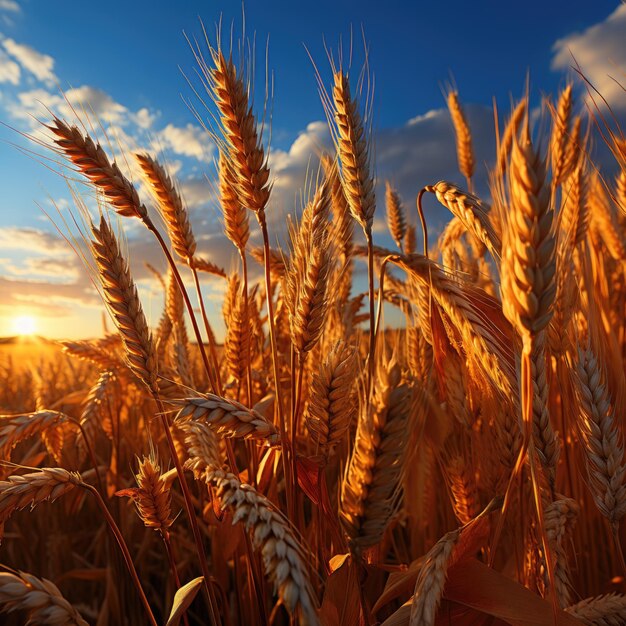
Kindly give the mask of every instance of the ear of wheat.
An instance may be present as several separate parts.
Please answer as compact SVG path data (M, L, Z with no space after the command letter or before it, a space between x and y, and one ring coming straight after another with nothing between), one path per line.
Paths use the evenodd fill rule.
M82 482L80 475L61 468L43 468L39 471L20 475L16 474L10 476L5 480L0 481L0 524L6 522L15 511L29 507L33 508L46 501L53 502L58 498L70 491Z
M348 536L355 547L362 548L377 544L398 510L401 502L401 478L404 467L406 436L412 414L412 391L408 384L403 383L401 369L397 363L380 363L377 372L377 384L371 404L365 407L359 417L354 449L342 484L340 518Z
M276 592L291 615L297 616L302 626L316 626L320 624L316 609L317 604L306 569L307 558L303 548L297 540L284 517L274 509L268 501L251 487L240 482L234 475L218 470L208 472L207 479L216 486L217 494L224 508L230 508L233 513L233 523L242 522L251 534L253 545L261 552L265 570L270 580L274 583Z
M459 100L458 93L452 90L448 95L447 101L455 132L457 149L457 155L460 171L466 179L471 189L471 180L474 173L475 165L475 159L472 141L471 131L464 112Z
M123 340L129 365L132 371L154 392L158 392L156 352L135 284L131 276L128 265L121 252L116 238L110 226L103 216L98 226L92 225L93 240L92 245L96 264L98 269L106 303L109 308Z
M255 439L272 445L278 443L279 436L274 425L254 409L249 409L239 402L222 398L213 394L205 394L198 397L188 398L182 401L172 401L182 407L177 415L176 422L183 423L190 420L205 423L222 436L247 439Z
M103 148L88 136L84 135L77 126L70 126L62 120L55 117L48 127L55 136L54 141L60 151L73 163L77 170L87 178L101 192L120 215L131 217L136 217L142 220L147 219L148 215L145 205L140 201L137 191L130 181L122 174L117 164L110 161Z
M88 626L88 624L67 600L62 595L57 586L47 579L40 579L31 574L20 572L14 574L9 572L0 572L0 612L24 611L29 617L28 623L49 626Z

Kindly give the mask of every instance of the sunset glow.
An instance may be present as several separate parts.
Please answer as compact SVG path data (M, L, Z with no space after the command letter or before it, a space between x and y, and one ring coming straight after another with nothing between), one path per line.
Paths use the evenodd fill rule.
M14 318L12 326L13 333L20 336L29 336L34 334L37 330L37 324L36 320L33 316L27 315L22 315Z

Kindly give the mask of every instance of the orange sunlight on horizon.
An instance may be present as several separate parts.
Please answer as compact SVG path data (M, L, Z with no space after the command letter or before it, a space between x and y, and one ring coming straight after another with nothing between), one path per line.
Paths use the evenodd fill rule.
M0 313L0 338L7 337L31 337L35 335L54 340L64 340L85 339L97 337L104 333L101 311L94 308L86 308L66 315L52 315L48 316L41 314L37 311L26 310L8 311Z

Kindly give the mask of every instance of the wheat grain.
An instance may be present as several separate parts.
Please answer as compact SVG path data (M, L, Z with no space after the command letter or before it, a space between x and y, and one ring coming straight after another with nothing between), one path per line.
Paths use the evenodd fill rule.
M0 572L0 608L1 612L25 611L29 617L27 624L46 626L88 626L88 624L71 604L64 598L56 585L44 578L38 578L31 574L23 572L12 573L8 572Z
M136 217L143 221L148 219L148 213L145 205L141 202L134 186L121 172L115 161L111 162L102 147L88 136L84 135L77 126L70 126L58 118L53 116L53 123L47 127L55 134L54 142L62 153L73 163L77 170L87 178L103 193L107 200L121 216Z
M52 502L74 488L82 482L79 474L60 468L43 468L39 471L20 475L11 475L5 480L0 481L0 524L6 522L15 511L29 507L33 508L45 501Z
M253 545L261 552L266 573L275 586L275 591L291 615L298 616L299 623L303 626L314 626L320 623L316 611L316 601L306 569L307 557L303 548L294 535L286 519L271 505L269 501L251 487L242 483L233 475L216 469L208 474L207 479L216 485L217 493L223 508L230 508L233 512L233 523L242 522L251 533Z
M609 594L586 599L564 609L587 626L621 626L625 623L626 617L626 596L621 594Z
M456 91L450 91L447 98L447 102L455 132L457 151L457 156L460 172L468 180L468 186L471 185L471 180L474 173L475 165L475 160L473 148L471 131Z
M358 109L358 105L351 95L348 77L345 73L338 71L334 73L333 99L335 110L335 120L337 127L337 149L341 166L341 174L345 195L352 215L366 233L371 233L375 209L375 198L373 180L370 173L370 163L365 131Z
M116 238L105 218L101 217L99 226L92 225L93 240L92 247L102 286L105 300L123 340L130 369L154 392L158 393L156 353L135 285L128 266L122 255Z
M212 394L204 394L200 396L172 402L182 407L176 418L176 422L183 423L189 420L204 422L222 436L257 440L270 444L278 444L279 436L274 425L255 410L247 408L242 404L233 400L228 400Z
M413 396L411 388L401 380L401 369L397 363L380 363L376 373L376 385L371 403L363 408L359 418L353 452L342 485L341 496L340 519L353 545L358 548L368 547L380 542L387 527L397 512L401 502L401 478L404 467L406 436L412 414L412 404Z
M151 191L156 199L168 231L174 249L183 260L191 265L193 264L193 259L197 245L192 229L188 214L181 197L172 180L164 168L156 160L146 153L136 153L135 157L141 168Z

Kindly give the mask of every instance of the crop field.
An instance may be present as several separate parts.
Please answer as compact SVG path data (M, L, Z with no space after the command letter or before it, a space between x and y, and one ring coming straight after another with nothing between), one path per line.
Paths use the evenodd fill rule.
M199 237L180 186L167 163L149 149L122 154L87 110L68 120L49 111L33 141L66 173L73 195L68 243L81 256L107 313L106 331L98 338L55 342L25 334L0 342L0 619L3 624L71 625L364 626L626 625L625 561L626 472L624 445L626 395L626 140L596 91L580 77L532 107L529 94L494 112L496 131L488 193L476 195L476 139L456 87L444 94L455 133L460 185L444 180L418 180L410 207L390 180L378 191L366 69L331 62L330 83L317 76L334 150L318 153L309 168L301 209L282 238L271 227L273 176L263 105L252 98L253 59L210 37L193 48L211 137L217 147L215 188L224 232L238 255L237 266L223 267L198 252ZM150 325L131 269L125 235L127 229L145 229L168 271L155 273L165 302L158 322ZM201 287L207 279L223 286L224 338L215 333ZM422 208L426 197L445 208L449 219L440 234L427 227ZM617 166L609 172L593 156L598 143L611 153ZM374 218L385 217L390 247L381 246ZM402 323L390 328L385 319L392 315Z

